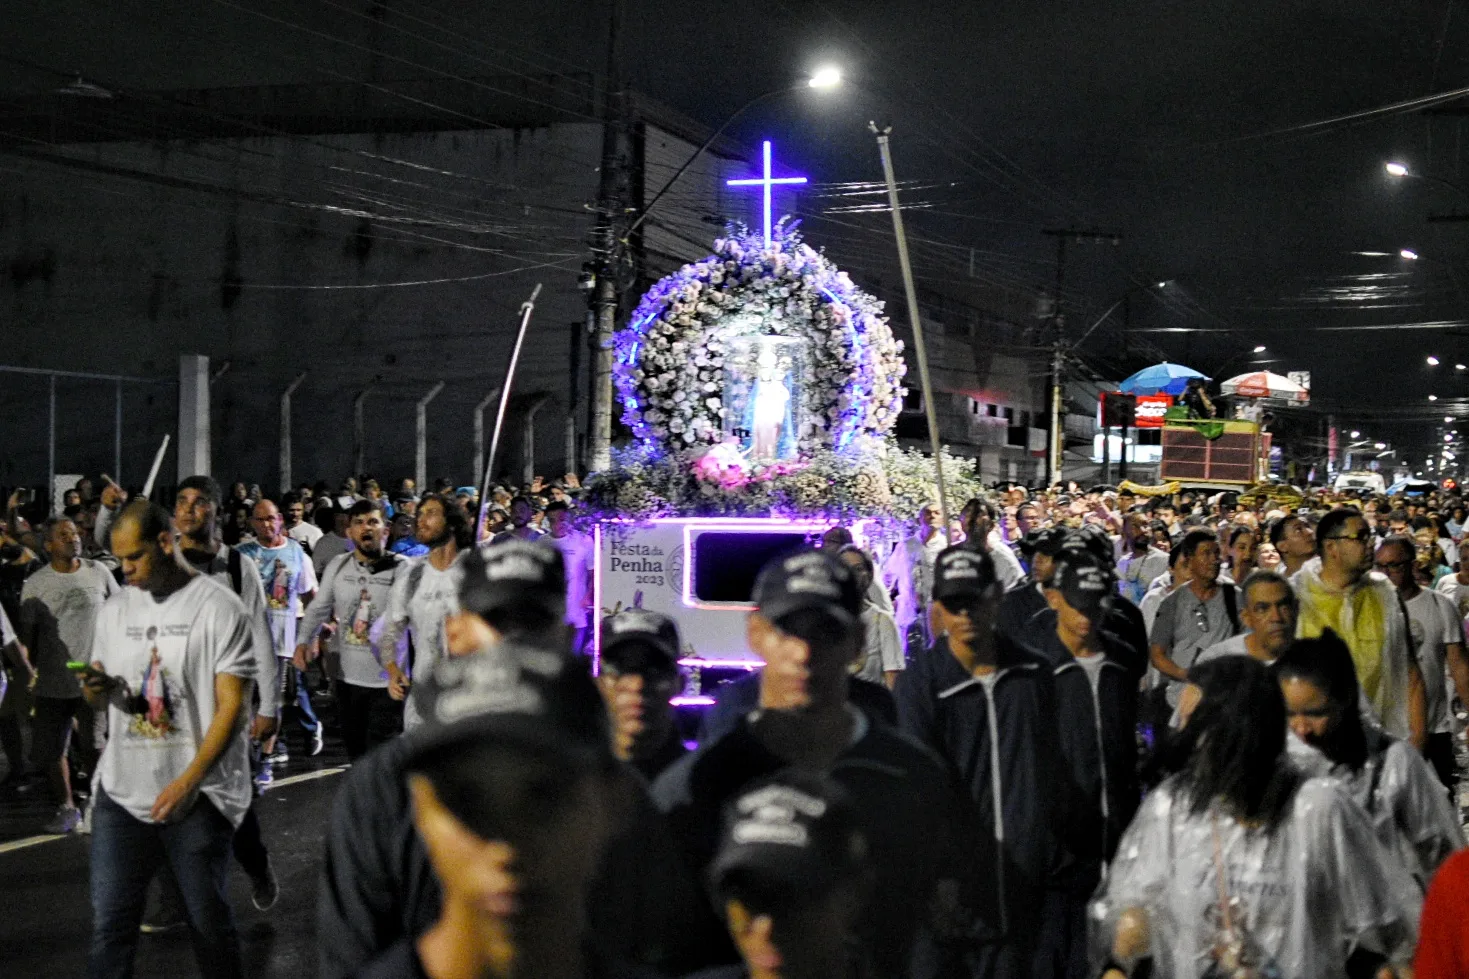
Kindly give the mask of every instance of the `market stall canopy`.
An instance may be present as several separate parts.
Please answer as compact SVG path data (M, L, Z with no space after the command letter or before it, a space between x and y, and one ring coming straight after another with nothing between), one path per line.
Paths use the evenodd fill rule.
M1234 377L1222 382L1220 388L1222 394L1253 398L1269 398L1288 401L1304 401L1309 399L1309 390L1302 385L1284 376L1267 371L1255 371Z
M1123 393L1143 395L1158 394L1180 395L1184 392L1190 379L1195 378L1203 378L1207 381L1207 376L1183 365L1165 362L1142 369L1119 384L1118 389Z

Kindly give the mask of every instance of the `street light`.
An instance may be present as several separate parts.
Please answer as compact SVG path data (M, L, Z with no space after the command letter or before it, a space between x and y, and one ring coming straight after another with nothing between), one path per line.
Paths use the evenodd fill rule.
M1420 256L1413 250L1406 248L1404 248L1399 250L1399 256L1403 259L1413 261L1418 260Z
M1375 443L1375 448L1380 451L1386 449L1386 444L1382 442Z
M1392 161L1385 164L1385 169L1388 174L1394 177L1401 178L1409 175L1409 171L1406 165L1396 161Z
M1413 171L1405 164L1399 161L1390 161L1384 164L1384 169L1389 176L1396 178L1409 178L1437 184L1448 188L1463 196L1469 197L1469 192L1459 185L1445 179Z
M1439 358L1434 355L1429 355L1426 359L1427 364L1430 366L1438 366L1440 362Z
M1359 430L1354 430L1350 432L1350 436L1352 439L1356 439L1360 438L1361 434Z
M840 67L828 65L818 68L809 79L807 83L810 88L821 90L828 90L838 87L843 79Z
M1265 352L1267 348L1263 345L1258 345L1253 348L1253 353L1257 354Z
M1438 400L1436 395L1432 394L1428 395L1429 402L1434 402Z

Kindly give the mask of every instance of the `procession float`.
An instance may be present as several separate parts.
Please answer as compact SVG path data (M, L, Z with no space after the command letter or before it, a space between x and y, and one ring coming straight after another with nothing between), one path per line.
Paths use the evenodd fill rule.
M734 227L714 243L712 254L660 280L645 294L614 342L615 397L631 439L613 452L613 466L589 479L586 496L596 548L595 604L605 615L633 606L664 612L678 622L683 640L686 684L680 706L706 706L713 682L760 664L746 648L744 623L756 574L769 558L814 543L834 525L848 528L859 542L874 547L899 535L921 507L936 500L933 458L900 446L892 434L905 397L903 352L878 301L803 239L794 223L785 221L763 232ZM943 454L948 493L962 499L978 490L970 464Z

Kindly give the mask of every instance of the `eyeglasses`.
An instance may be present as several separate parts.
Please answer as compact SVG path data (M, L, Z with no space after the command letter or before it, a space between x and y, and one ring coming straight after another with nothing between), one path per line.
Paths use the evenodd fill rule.
M1360 542L1364 542L1370 539L1371 535L1365 532L1357 535L1335 535L1324 538L1327 540L1344 540Z
M1375 569L1379 571L1386 572L1392 569L1407 569L1412 567L1414 562L1410 560L1404 560L1393 562L1375 562Z

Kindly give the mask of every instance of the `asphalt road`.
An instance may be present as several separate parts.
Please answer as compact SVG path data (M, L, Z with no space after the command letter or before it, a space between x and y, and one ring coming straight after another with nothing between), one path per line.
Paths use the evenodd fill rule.
M293 761L277 774L278 782L255 803L282 890L276 906L264 913L251 906L248 880L236 864L232 871L231 892L248 976L305 979L317 975L314 908L323 837L335 793L342 780L343 755L330 739L325 753L316 759L293 754ZM28 795L0 800L0 978L19 979L84 976L91 925L88 836L44 837L38 835L51 809ZM155 979L199 976L186 929L160 936L140 935L135 973Z

